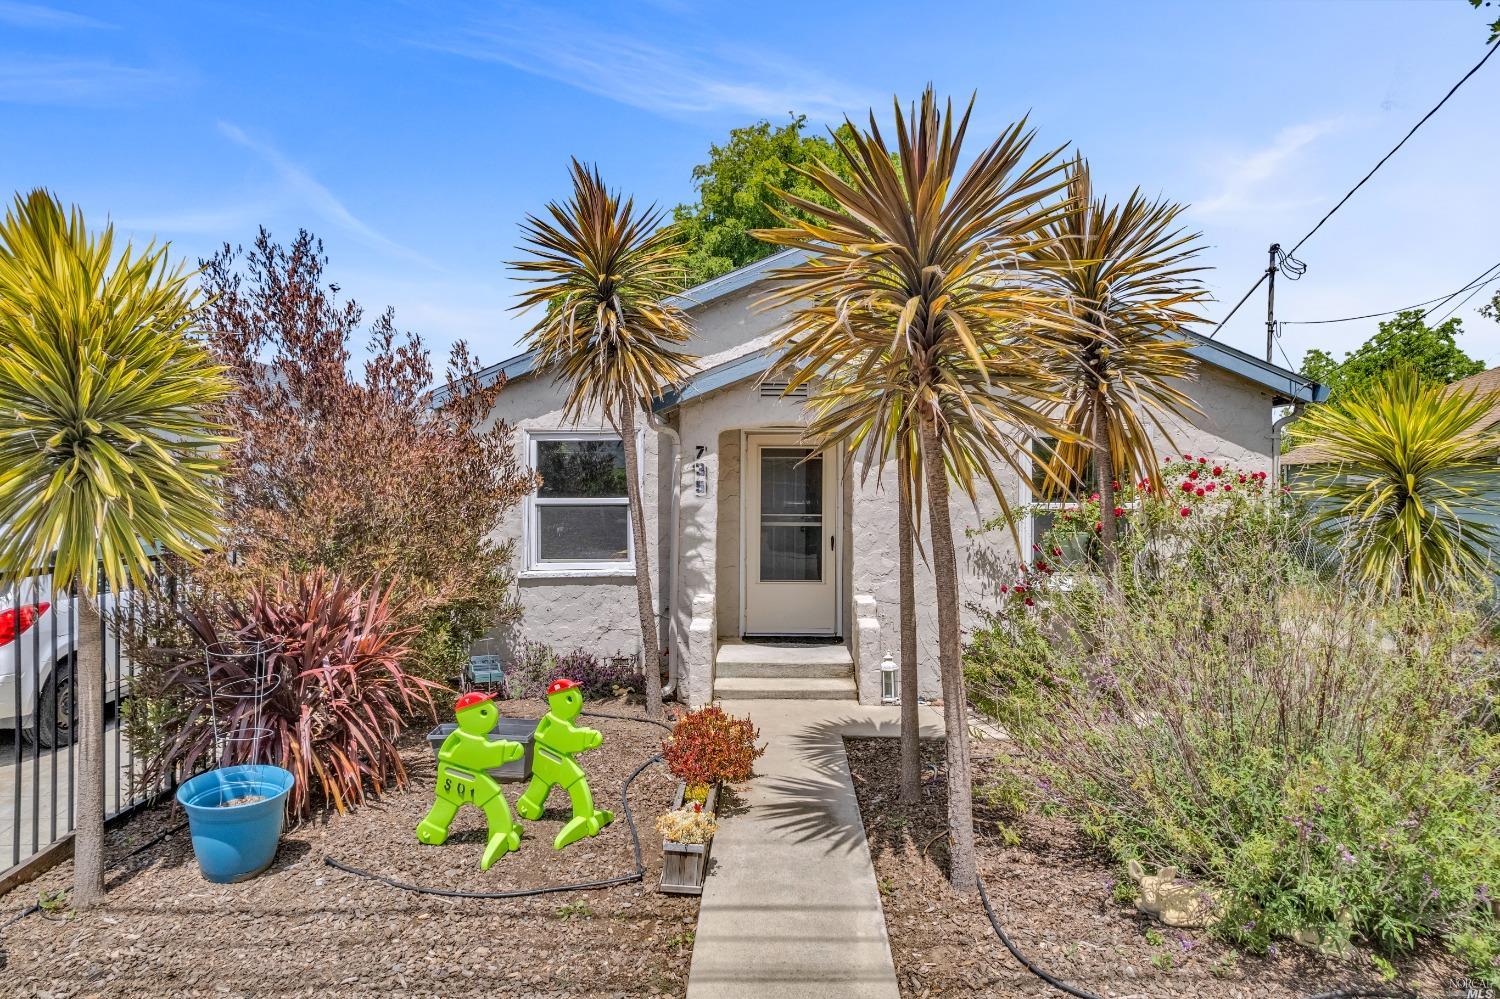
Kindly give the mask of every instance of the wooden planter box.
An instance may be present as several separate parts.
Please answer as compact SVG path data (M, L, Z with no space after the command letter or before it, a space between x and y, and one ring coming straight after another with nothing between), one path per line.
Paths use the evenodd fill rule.
M660 885L660 890L664 893L690 895L701 895L708 868L712 844L712 838L705 844L684 844L663 840L664 861ZM704 804L704 810L715 813L720 788L716 785L712 787ZM685 785L679 783L673 806L674 810L685 806Z

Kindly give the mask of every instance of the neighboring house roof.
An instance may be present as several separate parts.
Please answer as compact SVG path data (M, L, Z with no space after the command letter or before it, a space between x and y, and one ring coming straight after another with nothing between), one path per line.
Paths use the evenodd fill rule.
M1199 360L1247 379L1271 391L1274 403L1321 402L1327 398L1328 388L1303 376L1196 333L1184 332L1181 336L1192 344L1188 352ZM777 357L768 348L769 337L764 337L699 360L696 372L680 385L671 389L652 407L659 412L744 379L759 376L771 367ZM688 312L756 284L778 268L793 265L808 256L805 250L785 250L687 290L668 300ZM534 354L527 351L479 371L480 382L487 386L503 375L509 381L534 373ZM434 391L434 405L446 400L449 390L445 386Z
M1496 367L1452 383L1445 387L1444 393L1471 392L1477 397L1492 396L1493 403L1487 417L1478 429L1482 429L1500 423L1500 367ZM1330 464L1335 460L1321 447L1314 444L1298 446L1281 456L1282 466Z

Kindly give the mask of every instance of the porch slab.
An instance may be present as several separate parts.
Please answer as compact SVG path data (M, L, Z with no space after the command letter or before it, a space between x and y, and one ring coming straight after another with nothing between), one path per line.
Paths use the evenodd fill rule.
M751 665L778 664L794 667L817 666L853 666L848 648L843 643L760 641L748 641L732 638L721 638L714 660L719 666L739 664Z
M744 811L726 819L714 841L712 865L701 900L687 994L689 999L753 996L822 999L899 999L878 888L842 740L846 736L898 736L899 707L866 707L845 701L794 700L769 702L726 700L721 704L730 714L752 717L768 747L756 766L757 777L740 790ZM923 737L942 736L942 716L929 707L919 708Z

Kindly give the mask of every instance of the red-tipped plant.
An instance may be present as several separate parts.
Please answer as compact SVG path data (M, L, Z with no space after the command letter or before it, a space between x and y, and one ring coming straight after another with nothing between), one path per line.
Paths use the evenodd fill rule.
M764 753L765 748L754 745L759 734L749 718L734 718L715 705L683 715L675 724L671 737L663 742L663 755L670 771L691 788L706 786L721 782L735 782L749 779L752 775L754 760Z
M178 653L149 682L148 696L165 696L175 708L165 719L161 753L150 763L149 781L159 774L185 776L205 767L261 762L284 767L297 779L288 805L293 816L307 816L319 805L343 811L364 802L368 787L378 794L388 786L403 787L407 778L395 742L409 714L434 712L432 693L439 685L403 671L414 630L395 627L389 589L374 585L367 593L341 577L320 571L253 587L246 599L186 610L183 619L199 648ZM215 651L211 689L203 647ZM258 673L267 692L258 700L252 695ZM249 649L264 648L263 664Z

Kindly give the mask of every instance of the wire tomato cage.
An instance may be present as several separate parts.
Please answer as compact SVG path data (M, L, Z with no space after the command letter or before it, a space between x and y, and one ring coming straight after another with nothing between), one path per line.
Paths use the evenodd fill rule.
M272 737L272 729L264 724L263 710L266 700L281 686L281 673L270 669L270 657L281 651L281 642L250 640L217 641L205 646L204 653L214 757L221 765L231 746L249 744L248 762L259 762L260 745ZM220 699L228 705L221 724ZM249 724L242 724L246 711L249 715Z

